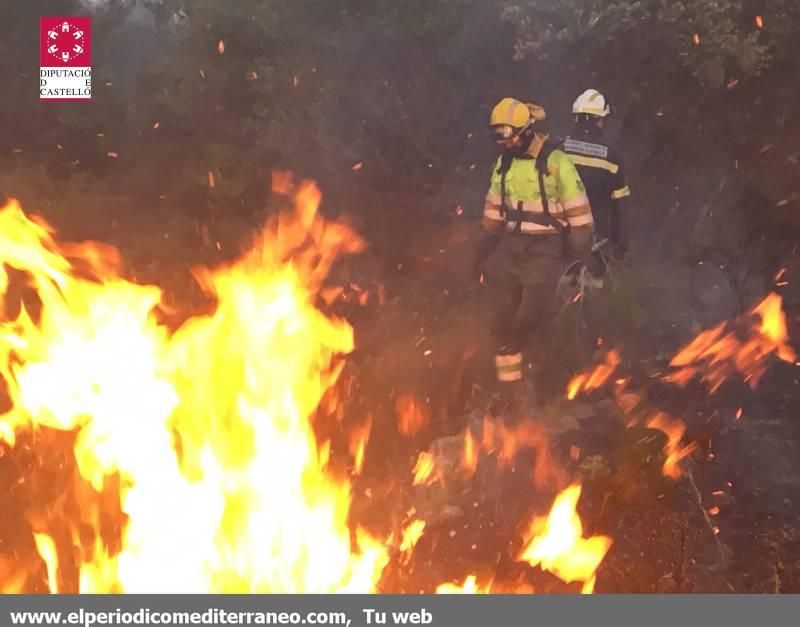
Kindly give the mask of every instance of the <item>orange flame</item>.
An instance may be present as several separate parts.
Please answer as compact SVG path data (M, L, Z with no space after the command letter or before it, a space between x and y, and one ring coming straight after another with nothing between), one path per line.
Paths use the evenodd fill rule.
M401 553L400 564L407 564L411 557L414 548L417 544L424 533L426 525L425 521L419 519L415 519L406 525L402 532L401 543L399 549Z
M224 268L197 271L199 283L217 302L214 313L189 320L172 336L154 317L162 295L158 288L130 283L94 259L95 279L82 278L43 222L28 219L14 201L0 212L0 291L9 291L8 266L27 272L42 304L36 322L23 305L17 319L0 322L0 369L13 405L0 419L0 438L13 445L19 431L44 427L78 431L74 452L80 474L99 493L118 476L121 511L127 516L117 547L101 539L99 518L82 502L80 523L92 527L95 539L81 545L80 592L370 592L389 559L384 544L357 528L352 536L348 523L350 485L323 472L325 443L319 446L309 422L323 394L335 383L342 367L337 358L353 349L353 332L346 323L326 317L310 304L338 253L358 252L364 245L347 227L327 224L316 214L321 196L313 184L296 185L286 176L274 180L276 190L292 191L297 203L295 215L278 215L248 253ZM57 566L51 545L40 535L36 545L46 562L53 590Z
M490 586L479 587L477 583L477 577L474 575L470 575L465 578L464 583L460 585L455 583L444 583L439 585L436 590L436 594L490 594Z
M46 565L49 591L54 594L59 593L58 578L58 558L55 543L52 537L44 533L34 533L34 539L37 550L42 557Z
M739 374L754 389L767 369L768 358L774 354L783 361L793 362L796 356L789 344L786 323L782 308L781 296L772 293L749 313L761 320L747 330L748 337L742 340L733 331L725 333L726 323L721 324L699 335L673 358L670 365L678 369L664 378L668 381L684 387L698 375L707 384L713 394L732 375Z
M605 359L605 363L599 365L590 372L579 374L572 378L568 385L567 392L567 396L569 400L573 400L580 394L600 387L604 385L616 370L620 363L621 359L618 351L615 348L607 353Z
M422 406L418 402L416 398L410 395L400 395L395 402L395 407L398 423L398 431L403 435L411 437L417 434L423 429L427 422L427 417Z
M364 426L356 430L351 434L350 443L350 453L353 457L354 461L354 474L358 475L362 472L366 447L368 441L370 436L372 425L372 417L370 414Z
M419 454L413 473L414 477L413 481L413 485L428 485L432 483L436 480L436 476L434 475L435 465L433 456L430 452L424 451Z
M517 560L526 562L533 567L539 566L567 583L578 581L583 583L582 593L591 593L594 588L597 570L612 544L611 538L604 536L583 537L583 526L576 510L581 491L580 484L573 484L560 493L556 498L549 514L546 518L537 517L533 519L524 537L525 545Z
M475 440L470 429L465 430L464 450L462 460L462 467L468 476L472 476L476 471L478 463L478 454Z
M685 424L678 419L670 417L663 413L658 413L647 421L647 427L660 430L667 435L667 442L664 447L666 458L663 467L663 472L665 476L675 479L680 478L681 474L680 462L695 450L696 446L693 442L682 447L681 440L686 430Z
M20 567L19 561L15 559L0 558L0 594L20 594L24 591L27 578L29 574L25 569Z
M524 421L510 430L502 421L494 421L485 417L483 424L483 435L481 444L484 454L497 454L497 463L501 468L511 464L520 450L527 449L533 450L536 454L533 472L534 485L539 488L564 481L564 476L558 465L552 463L550 452L549 441L545 432L540 426L530 421Z
M219 268L196 270L197 281L216 305L211 313L191 318L172 333L157 318L161 289L124 280L117 252L97 245L67 246L56 243L49 225L27 217L15 202L0 211L0 293L10 294L9 267L26 272L41 302L35 313L24 306L14 321L0 316L0 372L7 386L12 408L0 416L0 439L13 446L21 432L43 428L76 433L74 452L80 479L74 494L78 520L69 520L67 532L53 537L36 529L35 546L45 564L50 591L66 592L70 560L59 561L59 550L78 557L78 593L147 592L374 592L389 560L387 543L349 525L351 483L327 473L331 441L318 441L311 423L339 403L331 392L342 370L342 357L354 349L353 329L343 321L328 317L312 305L337 255L361 251L364 243L346 227L324 222L317 213L321 197L316 186L281 175L272 180L275 191L295 197L296 212L277 216L243 256ZM585 538L576 508L581 486L572 486L558 496L548 518L533 520L521 559L592 590L595 572L612 542L606 537ZM528 421L513 428L487 419L480 440L465 432L462 469L474 474L480 451L496 454L500 464L510 463L521 448L535 448L534 485L566 485L558 467L551 463L545 430ZM428 419L411 396L398 399L398 429L407 436L420 432ZM361 472L372 426L372 416L347 441L356 474ZM439 481L434 455L421 452L413 472L415 486ZM416 519L404 527L400 543L401 559L408 561L426 526ZM0 560L0 590L21 590L31 569L8 569ZM490 592L471 574L462 585L444 583L436 592ZM97 501L112 494L122 519L114 521L117 537L109 537L108 511ZM620 359L610 353L604 366L611 369Z

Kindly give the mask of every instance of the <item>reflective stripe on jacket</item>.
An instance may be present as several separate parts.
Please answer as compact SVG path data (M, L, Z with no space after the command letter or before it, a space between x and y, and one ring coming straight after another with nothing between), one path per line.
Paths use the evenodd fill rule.
M547 173L544 177L544 185L550 215L564 224L576 227L591 225L593 220L588 197L582 181L575 166L566 154L560 150L553 150L547 158ZM505 208L512 211L521 210L522 220L520 231L527 233L557 233L557 228L525 220L525 215L530 214L532 218L543 216L544 212L540 189L536 160L532 158L514 158L506 174L505 187ZM490 220L505 221L509 230L515 230L518 221L504 216L501 198L502 185L500 167L502 158L498 158L492 173L491 182L484 209L484 217Z

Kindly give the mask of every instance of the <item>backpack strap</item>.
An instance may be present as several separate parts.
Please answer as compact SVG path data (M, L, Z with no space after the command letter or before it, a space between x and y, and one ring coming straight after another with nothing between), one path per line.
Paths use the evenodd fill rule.
M538 155L535 163L535 167L537 171L540 195L543 208L543 212L548 224L565 236L569 233L569 224L564 225L562 222L552 217L549 208L549 201L547 197L544 181L544 177L548 174L548 166L547 164L549 157L558 146L554 142L546 141L542 147Z
M536 163L541 201L545 218L561 235L562 258L568 258L569 252L569 239L570 227L569 223L565 224L551 216L549 209L549 203L546 192L544 181L544 177L548 172L547 162L550 155L557 147L557 145L548 141L543 146L537 158Z
M501 200L500 213L502 219L506 219L508 208L506 202L506 176L512 164L513 158L514 157L507 152L503 152L500 158L500 165L497 171L500 176L500 190Z

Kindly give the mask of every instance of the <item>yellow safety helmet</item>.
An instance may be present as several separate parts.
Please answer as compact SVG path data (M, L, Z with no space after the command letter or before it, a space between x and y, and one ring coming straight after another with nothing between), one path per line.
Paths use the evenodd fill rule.
M573 114L578 115L584 114L603 118L607 116L611 113L611 107L602 93L594 89L588 89L575 100L573 107Z
M530 127L537 121L545 119L545 111L541 106L531 103L527 103L508 97L502 99L491 111L489 123L494 137L497 141L508 139L523 132Z

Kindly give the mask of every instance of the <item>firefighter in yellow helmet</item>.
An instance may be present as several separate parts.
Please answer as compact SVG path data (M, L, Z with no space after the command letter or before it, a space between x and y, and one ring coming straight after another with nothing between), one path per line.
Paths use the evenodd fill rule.
M515 412L521 411L520 403L528 401L530 388L523 381L523 351L528 339L554 312L558 283L567 263L578 260L591 267L593 231L593 216L582 180L570 158L552 142L540 123L547 117L541 106L505 97L492 110L489 122L493 139L504 150L493 168L482 220L483 231L478 246L474 271L480 275L486 270L489 284L498 290L492 334L495 345L496 376L506 391L505 396ZM486 264L491 255L492 264Z

